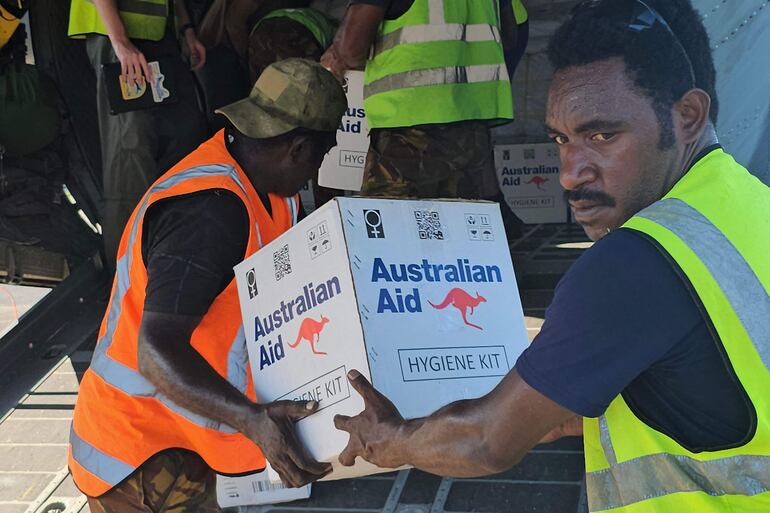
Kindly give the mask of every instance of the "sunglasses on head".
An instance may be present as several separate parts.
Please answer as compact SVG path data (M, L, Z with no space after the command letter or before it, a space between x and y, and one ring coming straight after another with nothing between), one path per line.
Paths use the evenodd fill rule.
M571 12L572 18L588 9L596 9L601 8L603 12L603 17L617 24L622 29L637 33L641 33L659 26L668 34L683 56L687 64L690 79L691 87L695 87L696 83L694 68L687 52L665 19L655 10L642 0L584 0L575 6Z

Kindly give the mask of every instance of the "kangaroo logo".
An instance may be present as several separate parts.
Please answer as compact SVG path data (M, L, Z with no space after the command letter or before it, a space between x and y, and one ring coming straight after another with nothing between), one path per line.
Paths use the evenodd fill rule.
M477 292L475 298L462 289L458 288L453 288L448 293L442 303L437 305L429 301L427 302L436 309L443 309L450 305L450 304L459 310L466 325L482 330L482 327L468 321L467 317L468 313L473 314L475 308L481 303L486 302L486 299Z
M313 354L320 355L327 355L327 353L316 350L315 344L320 340L320 334L324 327L329 321L328 317L322 316L319 322L309 317L302 320L297 338L294 343L289 343L289 345L292 349L297 347L302 340L308 340Z
M541 187L546 183L550 180L548 178L544 178L540 176L534 176L528 181L524 183L528 184L532 184L534 183L539 190L545 190Z

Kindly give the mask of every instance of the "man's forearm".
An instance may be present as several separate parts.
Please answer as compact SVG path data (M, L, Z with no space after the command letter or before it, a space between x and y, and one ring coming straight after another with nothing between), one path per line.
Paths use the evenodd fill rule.
M148 314L152 316L160 316L159 322L143 323L140 331L139 360L140 371L163 394L177 404L195 413L228 425L239 430L255 413L254 404L242 393L216 372L206 360L189 343L193 328L199 323L191 320L188 331L182 333L174 324L162 322L162 314Z
M552 401L527 385L514 369L488 394L478 399L459 401L445 406L428 417L405 421L393 403L371 386L367 379L357 371L349 371L348 376L351 385L364 398L365 410L353 417L338 415L334 421L336 427L350 434L349 443L338 459L344 465L353 465L356 458L360 457L381 467L392 468L408 465L436 474L460 477L472 477L498 473L516 464L527 451L557 427L576 417L574 413Z
M95 6L107 30L108 35L112 41L123 41L128 39L124 24L119 15L116 0L94 0Z
M163 394L177 404L195 413L233 427L257 445L284 482L293 487L298 487L321 478L331 470L331 465L318 463L301 447L293 432L295 422L315 412L318 407L317 401L276 401L264 404L255 404L215 371L206 359L191 346L191 335L200 322L200 317L144 312L140 328L138 352L139 370Z
M393 449L403 462L425 471L440 475L456 477L475 477L498 473L514 465L520 460L530 447L510 445L503 448L495 436L493 424L489 421L491 412L486 399L461 401L451 404L425 418L406 421L393 441Z
M362 68L367 60L369 52L377 33L378 28L384 17L385 12L382 7L365 4L354 4L349 7L330 47L321 58L321 63L339 78L343 77L346 70Z

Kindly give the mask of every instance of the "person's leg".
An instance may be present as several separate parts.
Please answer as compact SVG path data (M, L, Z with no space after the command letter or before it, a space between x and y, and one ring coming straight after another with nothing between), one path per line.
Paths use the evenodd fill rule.
M216 502L216 475L198 455L188 451L176 450L168 450L153 456L130 476L108 492L98 497L87 497L91 513L191 513L195 512L210 513L221 511Z
M371 140L364 171L364 179L361 194L367 196L381 196L431 198L447 196L449 190L453 190L460 176L457 172L457 163L450 158L459 154L455 149L447 130L448 125L431 125L400 128L372 130Z
M372 131L372 143L367 157L362 195L381 196L434 198L441 197L491 200L499 203L508 239L520 237L523 223L512 211L501 193L494 163L491 139L487 123L482 121L472 121L440 125L435 125Z
M157 152L155 158L155 166L153 182L191 152L207 138L207 126L195 85L195 78L189 67L189 63L184 62L176 39L168 34L159 42L142 41L137 44L149 61L163 58L173 66L172 72L176 78L176 86L177 102L152 108L147 111L152 118L154 132L157 138Z
M87 37L86 48L97 79L97 93L96 97L102 159L102 204L101 221L107 265L114 269L118 245L125 225L137 202L155 178L157 170L156 156L158 152L158 144L152 116L145 110L127 112L111 115L101 64L118 62L108 37L94 34Z

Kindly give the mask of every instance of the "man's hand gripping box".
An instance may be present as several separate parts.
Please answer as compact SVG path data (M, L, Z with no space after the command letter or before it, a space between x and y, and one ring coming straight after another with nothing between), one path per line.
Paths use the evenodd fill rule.
M345 373L354 368L362 372L376 388L392 400L406 418L424 416L453 401L485 395L502 379L527 345L527 335L513 268L498 205L489 202L429 201L351 198L336 198L235 268L249 356L257 396L262 402L283 399L319 401L319 411L297 423L298 437L317 460L332 463L335 469L326 479L341 479L385 471L361 461L349 469L336 460L348 441L348 433L336 430L332 420L336 414L355 415L364 409L363 399L350 387ZM271 480L279 480L273 471Z

